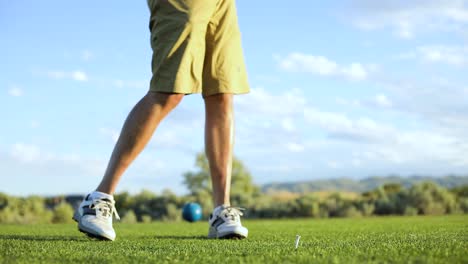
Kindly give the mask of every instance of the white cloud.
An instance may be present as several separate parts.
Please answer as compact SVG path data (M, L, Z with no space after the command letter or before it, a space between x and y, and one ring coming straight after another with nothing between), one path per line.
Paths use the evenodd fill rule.
M461 32L468 22L468 1L464 0L453 0L449 1L441 0L424 0L402 1L385 0L376 2L372 0L353 0L349 2L350 14L355 25L364 30L371 30L391 28L395 35L401 38L412 38L415 34L425 31L448 31Z
M355 116L356 111L351 109L345 113L323 110L309 103L300 91L276 93L261 88L253 89L252 95L236 98L240 100L240 104L236 105L237 111L241 111L240 130L241 144L235 147L245 153L256 156L267 153L273 157L287 151L302 158L320 155L323 162L334 161L342 168L369 169L370 174L377 165L385 168L384 173L401 172L401 168L414 168L414 173L439 170L443 173L450 173L453 168L463 168L468 166L468 157L464 154L468 149L468 132L468 117L464 113L468 113L468 106L465 99L468 89L450 88L451 84L440 81L442 87L434 87L435 80L428 80L432 85L409 83L396 83L390 88L380 83L376 83L387 90L363 99L338 98L337 103L348 106L369 107L373 111L367 116ZM307 143L317 141L321 136L324 143L317 145ZM252 171L258 171L257 165L253 164ZM352 150L354 154L345 155L347 150ZM284 160L290 169L291 160ZM286 142L282 144L272 144L272 142ZM265 120L269 120L268 125L264 127ZM362 113L362 108L356 110ZM325 152L330 153L325 158ZM303 139L303 134L308 137ZM257 146L252 150L252 145Z
M327 166L333 169L337 169L341 167L341 164L339 162L335 161L328 161L327 164Z
M341 104L357 106L377 107L384 111L391 107L395 122L386 124L367 117L353 118L341 113L321 111L315 108L307 107L305 111L305 120L311 124L325 130L330 140L338 140L359 145L359 155L354 155L350 165L360 167L366 164L378 162L384 164L409 164L413 166L426 163L437 164L445 169L460 166L468 166L468 157L464 154L468 149L468 132L468 109L463 89L441 80L438 85L432 79L432 84L428 85L413 83L393 83L390 90L395 96L396 104L383 93L377 95L370 100L350 100L342 99L338 100Z
M91 158L85 158L75 153L63 154L60 155L43 149L36 144L16 143L10 146L9 152L0 151L0 167L3 173L8 176L7 180L2 182L0 187L0 191L6 192L16 195L24 195L39 194L43 195L77 193L84 193L95 188L99 179L95 176L102 174L105 164L103 160Z
M87 81L88 79L88 77L86 73L82 71L73 71L71 74L72 79L76 80L77 81Z
M155 136L151 143L152 146L157 149L168 148L168 149L182 147L187 147L184 143L183 135L181 135L177 133L174 132L176 131L180 131L179 129L175 129L173 130L169 128L168 129L157 131Z
M270 155L268 156L282 155L286 152L297 153L301 153L305 151L305 146L303 137L301 136L304 122L303 113L304 108L307 104L305 97L299 89L289 89L285 92L279 93L274 93L263 88L253 88L250 94L245 96L240 96L235 98L236 134L236 151L243 152L246 158L262 155ZM255 170L257 166L255 163L253 169Z
M400 55L395 56L395 59L400 60L409 60L416 59L422 62L427 63L435 63L444 64L461 67L468 65L468 45L423 45L425 46L420 46L411 51L399 54Z
M41 154L39 147L34 145L21 143L17 143L12 146L11 151L11 156L22 162L34 162L39 160L44 157Z
M338 70L338 65L334 62L322 56L307 55L299 53L291 53L285 58L280 62L280 67L285 70L290 71L295 71L315 73L321 75L334 75Z
M285 180L289 177L326 177L346 171L347 175L360 176L370 175L379 167L385 173L400 173L403 167L415 168L413 172L418 173L418 168L438 168L445 173L468 168L468 138L468 117L451 115L448 107L463 101L468 92L467 86L458 93L441 87L424 96L417 93L423 90L414 85L398 85L404 94L411 98L408 105L403 104L398 92L391 90L377 93L364 99L349 100L362 107L379 106L366 116L357 116L362 110L347 109L342 112L326 111L314 105L297 89L289 89L284 92L276 92L262 88L253 88L251 95L235 97L236 121L236 153L248 166L257 181ZM146 151L150 151L137 159L124 178L123 189L140 190L144 185L156 189L160 186L175 188L180 181L168 176L178 176L192 166L194 154L202 149L203 121L202 110L179 108L158 130ZM51 182L55 187L47 187L54 192L86 191L95 187L103 173L108 156L96 158L73 154L59 154L47 151L34 144L17 143L12 146L6 158L2 160L0 151L0 168L13 177L29 183L25 190L33 191L38 189L42 181ZM436 125L413 115L417 110L422 115L427 108L420 108L424 103L428 109L441 111L436 115L445 116L443 125ZM102 128L96 131L109 138L107 143L110 149L118 136L117 129ZM447 101L451 105L437 105L427 99ZM18 179L1 187L6 189L21 183ZM386 116L389 107L393 115ZM264 163L260 157L269 157ZM179 156L183 156L184 162L180 163ZM404 110L404 106L415 107ZM458 100L451 99L450 93Z
M337 145L344 149L346 145L353 144L354 154L347 160L338 160L342 163L349 163L350 166L359 167L367 165L384 164L388 166L395 164L399 165L408 164L415 166L417 164L431 163L431 165L437 164L445 169L448 167L459 166L468 166L468 157L464 154L468 149L468 142L462 138L467 136L453 135L435 127L429 130L421 128L396 127L393 125L380 122L365 117L357 118L350 118L343 114L337 113L320 111L315 109L308 108L305 112L306 121L311 124L323 129L328 137L328 145L332 146L331 142L343 142Z
M361 107L362 105L361 101L357 99L350 99L344 98L338 97L340 98L336 98L336 100L335 100L337 104L345 106L357 107Z
M430 78L424 81L383 79L379 85L387 90L392 95L391 99L384 93L379 94L372 99L356 100L339 99L339 102L347 105L379 107L384 115L386 109L391 108L391 120L392 124L384 125L376 121L360 124L359 119L352 119L343 115L328 113L315 113L314 123L326 129L332 138L335 131L339 130L340 139L353 140L352 136L357 134L365 138L374 135L381 135L362 142L367 143L355 158L360 161L355 163L362 166L365 161L382 162L386 161L397 164L426 164L437 165L448 173L455 168L468 165L468 157L466 153L468 149L468 117L467 90L466 86L450 82L442 78ZM325 118L330 116L335 118Z
M66 72L62 71L48 71L47 74L48 77L54 79L64 79L68 74Z
M442 134L438 131L395 131L398 132L390 135L392 140L386 143L382 142L378 145L370 145L354 157L363 160L370 162L387 162L397 164L422 164L439 163L449 167L460 166L468 166L468 158L463 154L464 150L468 145L460 146L457 142L456 138Z
M81 59L84 61L90 61L94 56L94 55L91 51L87 50L83 50L85 51L82 51L81 55Z
M34 129L39 128L41 124L40 123L39 121L35 120L34 120L30 122L30 127Z
M466 92L464 84L451 83L441 78L429 78L423 81L408 79L390 79L384 80L379 84L393 94L394 109L405 113L419 116L425 121L433 124L438 123L443 123L442 120L455 120L463 122L453 123L451 127L468 129L468 126L463 125L467 124L468 116L468 105L466 102Z
M288 151L296 153L303 152L305 150L305 146L304 145L293 142L288 142L290 143L286 143L286 147Z
M362 64L358 63L352 63L352 64L346 67L343 67L341 70L343 75L349 79L354 80L363 80L367 78L368 74L368 72Z
M413 51L409 51L411 52L406 52L398 54L392 57L395 59L398 60L405 60L416 59L418 55Z
M281 80L282 79L278 76L262 74L261 74L253 76L253 78L257 81L258 81L262 83L272 84L276 84L280 82ZM276 56L277 55L273 56L276 57Z
M142 89L148 87L149 87L149 82L146 80L134 80L126 81L118 79L114 81L113 82L114 86L115 86L118 88L125 88L138 89Z
M24 91L19 87L15 86L13 86L9 88L8 93L11 96L15 97L19 97L24 95Z
M363 165L363 161L361 159L357 158L353 158L351 164L352 166L357 167L361 167Z
M388 109L393 107L393 103L391 99L386 95L382 93L380 93L372 97L363 99L353 99L337 98L336 101L337 104L350 107L368 107L384 109Z
M119 88L123 88L124 86L124 81L120 80L116 80L115 82L114 80L114 85Z
M353 162L353 165L361 165L363 160L396 163L419 162L426 159L435 160L446 162L451 161L452 164L459 163L460 157L460 148L455 146L453 137L442 134L438 131L430 132L400 128L399 129L391 125L379 123L369 118L362 118L352 119L342 114L327 112L323 112L311 109L307 109L305 113L307 121L324 129L331 140L340 140L361 145L360 155L356 158L360 162ZM463 162L468 161L468 159L462 158Z
M344 127L348 128L352 127L352 122L349 118L342 114L330 112L325 112L309 107L304 110L305 120L309 122L320 126L330 131L334 131L343 129Z
M279 67L285 71L296 72L302 72L334 77L341 77L355 81L359 81L367 79L369 74L373 67L367 66L360 63L352 63L348 65L341 65L325 57L305 54L301 53L292 53L283 58L279 57Z
M285 118L281 121L281 125L285 131L289 132L293 132L297 129L296 128L292 119L290 118Z
M9 151L0 150L0 168L3 174L8 176L0 187L0 191L15 195L27 195L34 194L49 195L77 193L84 194L96 188L104 172L108 156L95 157L85 156L75 153L59 153L44 149L35 144L16 143L10 146ZM179 191L184 190L178 180L174 181L173 176L182 175L184 168L190 168L192 161L187 162L186 156L178 154L176 158L172 157L172 161L177 161L177 166L166 167L166 154L157 154L145 152L141 154L131 167L127 170L118 188L119 192L123 190L138 191L144 187L156 190L170 187L174 190Z
M70 72L62 71L48 71L47 74L48 77L54 79L58 80L65 79L71 79L77 81L84 82L89 80L88 75L83 71L77 70L75 71Z
M418 53L422 59L427 62L436 63L443 63L456 66L462 66L468 64L468 46L447 46L439 45L437 46L423 46L418 48Z
M10 151L10 156L15 160L27 164L24 166L30 166L34 164L40 166L41 164L57 162L69 162L73 163L82 162L82 158L77 154L75 153L60 155L55 154L51 152L45 151L37 145L33 144L27 144L20 142L12 145Z
M109 138L114 143L116 143L118 139L120 134L117 130L106 128L99 128L99 133Z
M305 120L310 124L320 127L326 131L329 137L336 139L355 142L378 142L383 139L390 140L387 135L394 133L392 127L378 123L370 118L362 117L354 120L343 114L331 112L327 112L308 107L304 111Z
M394 81L396 80L386 82L387 87L395 96L395 103L393 110L397 111L403 116L412 116L418 119L418 122L425 124L426 130L430 131L436 135L452 138L454 143L450 146L453 152L459 152L459 157L453 156L455 160L463 160L458 163L465 163L467 155L462 153L467 151L468 133L468 110L466 86L449 82L446 80L433 78L425 81L406 80ZM423 141L422 137L418 138L414 137L415 140ZM441 152L434 149L436 153Z
M264 117L265 115L279 117L289 117L296 114L301 114L304 108L307 103L305 98L299 89L291 89L287 92L280 94L274 94L261 87L251 89L251 92L246 96L235 97L236 111L242 112L244 117ZM280 104L288 107L278 107ZM255 116L251 114L255 112ZM262 119L266 121L270 119Z
M386 95L382 94L378 94L375 98L375 102L377 106L385 108L388 107L392 107L392 103L391 101Z

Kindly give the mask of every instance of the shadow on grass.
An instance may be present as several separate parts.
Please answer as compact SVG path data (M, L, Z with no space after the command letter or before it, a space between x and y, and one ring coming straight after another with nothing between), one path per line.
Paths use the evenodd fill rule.
M13 240L36 241L64 241L66 242L75 241L79 242L93 240L97 240L97 239L84 236L83 237L65 236L60 236L58 235L54 236L50 236L44 235L46 236L36 235L0 235L0 240ZM172 235L147 235L143 236L139 236L140 239L147 239L176 240L208 240L207 236L200 235L196 236Z
M47 236L21 235L0 235L0 240L15 240L36 241L85 241L90 240L85 237L84 238L65 236Z
M143 236L139 238L150 239L162 239L162 240L166 239L185 240L208 240L207 236L200 235L198 236L191 236L167 235L156 235L150 236L146 235L148 236Z

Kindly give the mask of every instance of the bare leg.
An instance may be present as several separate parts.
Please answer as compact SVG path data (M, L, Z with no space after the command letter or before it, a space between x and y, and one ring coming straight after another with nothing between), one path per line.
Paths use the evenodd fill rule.
M185 95L181 94L176 94L148 92L135 106L129 114L124 124L119 138L115 146L103 179L97 189L97 191L110 194L113 194L117 186L119 179L131 163L144 148L150 139L155 130L161 121L171 110L175 108Z
M204 98L205 102L206 119L205 124L205 150L209 162L213 191L214 207L221 205L230 205L230 191L231 179L233 140L234 132L233 99L233 94L218 94Z

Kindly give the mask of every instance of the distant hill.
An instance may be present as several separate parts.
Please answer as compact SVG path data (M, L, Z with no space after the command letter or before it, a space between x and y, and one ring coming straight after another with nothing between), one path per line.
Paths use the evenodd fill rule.
M299 193L323 191L335 191L358 192L363 192L371 190L388 183L399 183L406 187L409 187L416 183L427 181L432 181L444 187L449 188L464 185L468 185L468 176L455 176L452 175L441 177L417 176L412 176L406 177L396 176L374 177L365 178L360 180L355 180L347 178L322 179L309 181L295 182L272 183L263 185L261 189L264 192L269 192L286 191L295 193Z

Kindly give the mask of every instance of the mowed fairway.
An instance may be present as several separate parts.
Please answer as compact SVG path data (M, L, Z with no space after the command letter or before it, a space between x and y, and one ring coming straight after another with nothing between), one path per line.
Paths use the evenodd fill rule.
M266 220L244 221L251 233L247 240L206 240L207 225L204 221L194 224L180 223L116 224L117 240L113 242L103 242L88 238L77 231L75 225L0 225L0 263L85 263L185 263L189 262L200 263L357 263L367 262L386 263L468 263L468 216L417 217L392 217L349 219L330 219ZM293 248L296 234L301 235L299 249Z

